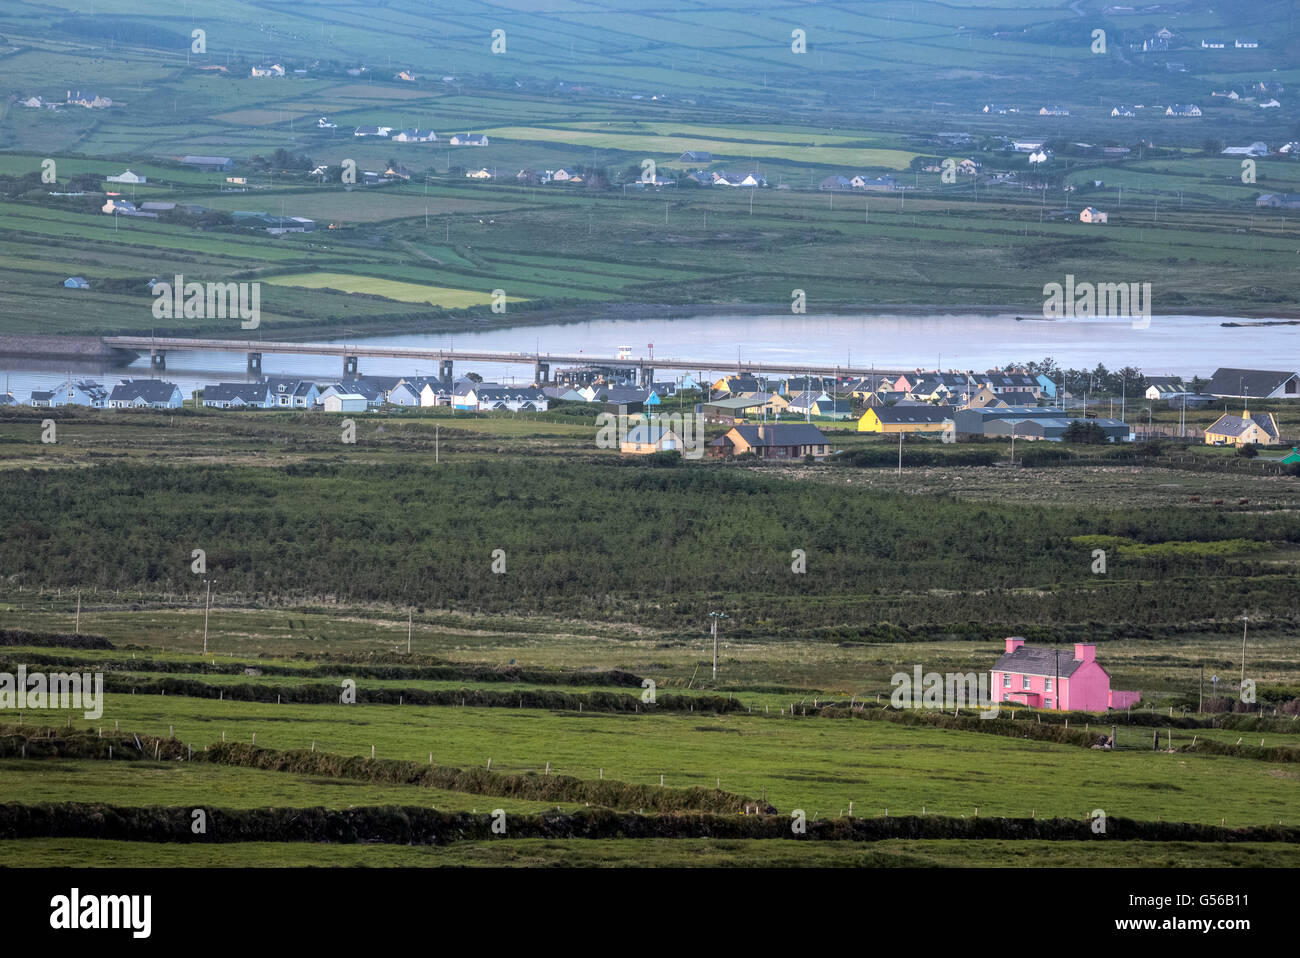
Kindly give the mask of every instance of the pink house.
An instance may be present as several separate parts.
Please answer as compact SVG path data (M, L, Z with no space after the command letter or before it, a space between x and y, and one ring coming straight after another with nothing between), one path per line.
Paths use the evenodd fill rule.
M1005 651L992 669L991 699L1047 709L1089 711L1126 708L1140 700L1139 692L1111 690L1109 673L1096 662L1094 644L1074 644L1073 650L1029 647L1023 638L1006 638Z

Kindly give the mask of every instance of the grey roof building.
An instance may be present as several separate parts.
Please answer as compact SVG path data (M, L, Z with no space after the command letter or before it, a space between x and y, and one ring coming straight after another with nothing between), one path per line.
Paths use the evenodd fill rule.
M270 405L270 392L268 383L221 383L204 385L202 404L206 407L220 408L239 407L266 407Z
M922 405L899 405L874 407L874 412L882 425L917 426L941 424L954 418L953 406L920 404Z
M1216 370L1204 392L1222 398L1266 399L1271 398L1300 398L1300 372L1241 369L1223 367Z
M993 667L993 671L1018 673L1022 674L1068 678L1084 663L1076 659L1074 649L1054 649L1021 645L1012 652L1004 653Z
M1276 443L1280 437L1274 416L1268 413L1256 413L1246 417L1236 416L1229 414L1222 415L1210 426L1205 429L1207 434L1240 438L1253 431L1252 427L1257 427L1269 444Z
M795 461L810 456L816 460L822 460L829 452L829 440L820 430L810 424L768 424L756 425L735 425L725 434L710 442L706 448L711 458L729 458L739 455L753 455L762 460Z
M114 386L109 396L108 403L111 407L118 408L133 406L166 407L174 408L181 405L182 397L179 388L173 383L158 380L144 379L142 380L124 380Z

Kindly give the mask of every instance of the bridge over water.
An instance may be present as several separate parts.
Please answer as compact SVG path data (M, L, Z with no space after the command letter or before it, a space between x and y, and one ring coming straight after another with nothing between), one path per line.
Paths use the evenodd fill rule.
M673 357L604 357L583 353L578 354L486 351L469 349L419 348L378 345L132 336L107 336L101 340L109 348L150 355L152 369L159 372L166 369L166 355L170 352L193 351L244 352L247 357L247 372L260 375L264 354L331 356L341 359L344 376L358 376L361 358L407 359L422 364L438 362L440 378L451 379L455 361L533 366L536 383L549 383L552 366L587 365L635 368L642 384L650 384L657 368L694 372L723 369L734 370L738 373L836 376L899 375L914 371L843 365L744 361L724 362L714 359L692 359Z

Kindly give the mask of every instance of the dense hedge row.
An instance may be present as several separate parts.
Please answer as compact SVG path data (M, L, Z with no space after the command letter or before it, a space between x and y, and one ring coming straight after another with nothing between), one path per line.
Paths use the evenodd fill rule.
M496 818L504 824L504 834L494 833L492 814L449 813L421 807L388 806L341 809L307 808L226 809L204 806L207 830L194 834L192 807L132 807L78 803L0 804L0 840L48 837L141 841L221 843L263 841L435 845L459 841L533 838L566 839L724 838L729 839L785 839L809 841L878 841L892 839L931 839L1091 841L1300 842L1300 828L1276 826L1233 828L1200 824L1107 819L1105 834L1094 834L1090 821L1055 819L952 818L936 816L808 821L805 835L795 835L790 818L779 815L715 815L699 813L647 816L594 808L576 812Z
M1023 721L1050 726L1090 727L1106 731L1113 725L1123 727L1132 725L1190 730L1211 729L1289 734L1300 732L1300 721L1288 717L1236 712L1201 716L1176 712L1141 710L1136 712L1114 711L1103 713L1076 711L1042 711L1002 702L998 719L979 719L979 710L967 709L961 712L962 718L979 720L982 724L999 721ZM932 722L941 717L952 717L950 712L940 712L934 709L908 709L903 711L921 716L914 721ZM847 709L849 702L824 703L831 708ZM900 713L891 710L896 717Z
M545 685L607 685L617 687L641 687L641 677L625 671L577 672L511 667L498 669L489 667L442 665L433 666L371 665L338 660L328 668L220 659L191 661L138 658L87 661L83 658L67 655L33 653L24 656L22 661L30 667L36 664L108 672L116 671L221 675L241 675L251 668L265 675L365 678L387 680L431 680L504 683L527 682ZM17 663L0 658L0 671Z
M1176 746L1177 751L1221 755L1256 759L1269 762L1292 763L1300 763L1300 748L1293 746L1256 746L1221 742L1209 739L1202 739L1194 743L1181 743Z
M582 803L613 808L673 812L689 810L736 814L759 803L754 799L717 789L664 787L631 784L609 779L585 780L563 775L513 774L402 761L336 755L312 750L273 750L240 743L218 743L193 751L182 741L118 732L101 737L95 732L39 726L0 726L0 758L69 758L103 760L185 760L387 784L404 784L481 795L538 801Z
M37 632L18 629L0 629L0 646L44 646L89 649L111 649L115 647L105 637L96 635Z
M11 724L0 726L0 758L75 758L131 761L140 759L159 760L173 760L192 757L189 747L178 740L138 734L117 732L104 736L88 730L60 729L38 725L32 726ZM192 758L200 759L202 752L194 752Z
M903 453L903 465L908 468L923 467L941 467L990 466L1000 460L1006 460L1006 454L999 449L966 447L961 448L907 445ZM898 452L896 446L882 445L841 452L830 460L839 465L864 468L885 467L898 467Z
M719 695L703 696L659 694L653 704L643 703L640 696L601 691L581 693L544 689L509 691L474 689L379 689L357 687L355 691L355 704L498 707L505 708L533 708L572 711L628 712L687 711L719 713L741 711L747 708L740 701ZM221 685L180 678L141 679L137 677L109 674L104 677L104 691L119 693L183 695L187 697L292 704L340 704L342 684L317 683L289 686L273 686L251 683Z
M583 780L571 776L494 773L481 768L465 769L403 761L340 756L305 750L278 751L239 743L220 743L209 746L204 759L214 763L309 775L322 775L391 784L407 784L459 792L525 800L583 803L614 808L672 812L690 810L718 813L739 813L748 805L756 804L754 799L720 790L694 787L685 789L631 784L609 779Z

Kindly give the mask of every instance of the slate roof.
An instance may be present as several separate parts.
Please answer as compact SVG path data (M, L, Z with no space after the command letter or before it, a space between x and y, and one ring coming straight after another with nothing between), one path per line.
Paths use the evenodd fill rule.
M1278 437L1275 421L1270 414L1261 413L1253 415L1248 419L1228 414L1224 414L1212 425L1206 429L1207 433L1237 437L1245 433L1252 423L1259 426L1262 431L1275 441Z
M827 399L825 400L820 400L815 403L818 409L824 412L828 411L832 413L851 413L851 407L850 401L846 399Z
M231 402L237 399L250 404L264 404L267 400L268 388L266 383L219 383L204 385L203 390L203 404L218 402Z
M952 391L973 391L979 387L979 380L962 374L946 373L938 374L931 372L922 374L911 391L928 393L934 391L941 385Z
M733 376L728 379L726 385L727 391L733 394L744 392L757 391L762 387L757 378L746 376Z
M173 383L156 380L124 380L113 387L110 397L110 401L117 402L131 402L138 398L147 403L165 403L170 402L177 387Z
M534 386L522 387L499 387L476 388L475 393L480 402L507 401L535 401L547 399L546 394L539 388Z
M730 397L722 399L715 399L702 405L720 409L736 411L764 406L771 400L767 397Z
M805 392L792 393L788 398L790 408L808 409L825 395L829 402L829 398L824 391L803 391Z
M1281 387L1291 378L1297 376L1296 371L1277 371L1228 368L1218 368L1204 391L1216 396L1265 398Z
M828 445L830 440L817 427L810 424L769 424L762 426L756 425L738 425L733 427L750 446L787 446ZM764 436L758 435L761 428Z
M366 399L368 403L381 403L385 400L388 390L375 383L358 381L338 384L338 390L337 394L351 398L360 396Z
M1012 389L1019 387L1026 389L1041 388L1041 383L1033 376L1026 373L1011 373L995 371L989 371L982 376L983 380L991 385L995 389Z
M940 423L953 418L953 407L944 405L938 406L896 406L874 407L874 411L882 424L894 425L915 424L931 424Z
M79 380L74 384L75 388L80 390L86 394L94 401L102 401L107 399L109 395L109 390L104 386L97 382L86 380Z
M1010 653L1004 653L997 661L993 668L994 671L1010 672L1041 676L1054 677L1058 674L1063 678L1069 678L1083 663L1075 659L1073 649L1052 649L1022 645Z
M676 435L668 427L656 425L641 425L629 430L623 442L629 443L650 444L658 443L665 435Z
M628 387L606 387L599 390L595 396L595 401L618 404L637 403L643 403L647 397L647 390Z
M394 376L362 376L337 381L339 385L352 387L361 386L370 386L386 392L392 389L406 377Z
M315 385L313 382L286 378L267 378L266 383L270 388L273 397L278 397L287 395L297 397L307 397Z

